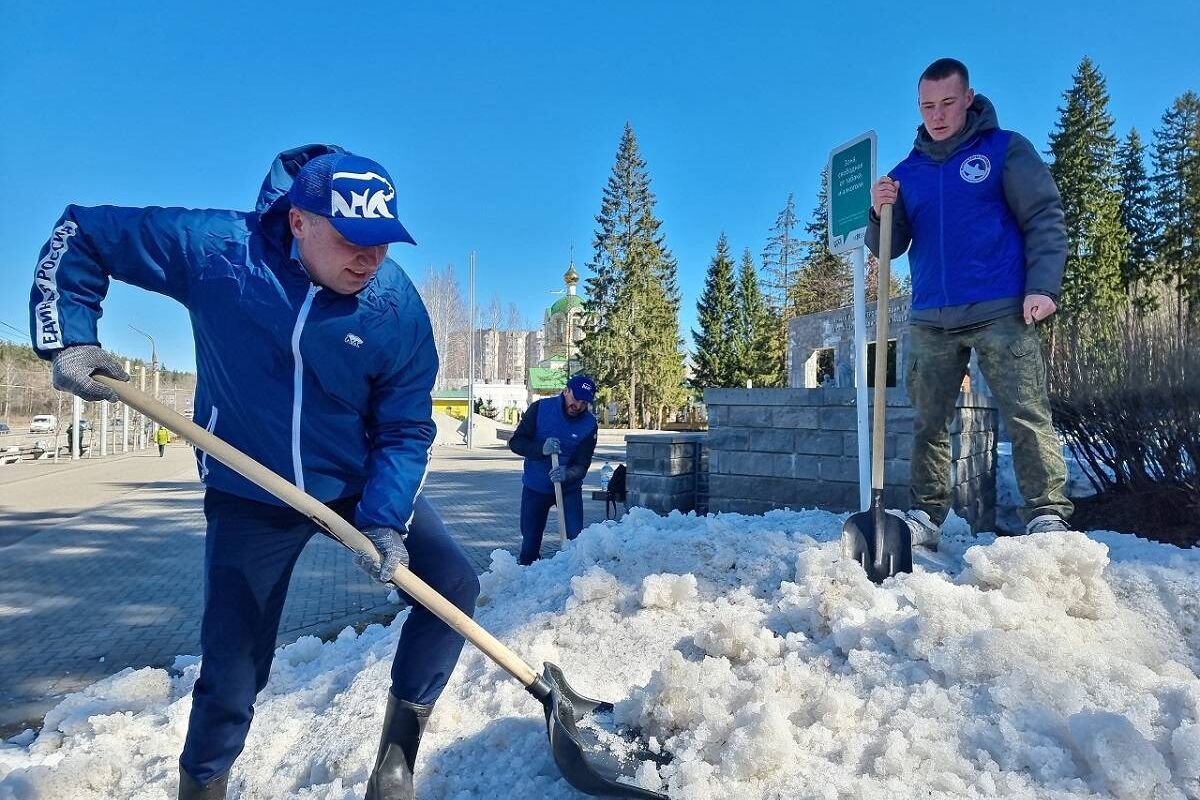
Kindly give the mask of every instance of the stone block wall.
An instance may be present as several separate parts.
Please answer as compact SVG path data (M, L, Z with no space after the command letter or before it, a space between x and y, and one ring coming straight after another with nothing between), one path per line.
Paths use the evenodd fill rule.
M710 389L704 394L709 418L709 510L759 514L775 508L818 507L834 511L859 510L856 392L852 389L827 388L823 389ZM994 530L996 411L987 396L963 394L951 430L953 505L975 530ZM885 457L885 505L905 510L909 505L909 482L913 411L903 390L889 389L886 394Z
M663 514L672 510L691 511L704 514L708 512L709 464L705 433L647 433L626 435L627 497L629 506L642 506Z

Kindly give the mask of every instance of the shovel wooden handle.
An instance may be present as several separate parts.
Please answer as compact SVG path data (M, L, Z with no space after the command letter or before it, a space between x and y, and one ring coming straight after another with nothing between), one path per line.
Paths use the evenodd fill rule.
M560 541L560 547L566 548L567 537L562 487L560 481L554 481L553 484L555 492L556 508ZM559 468L559 457L558 453L551 453L551 464L553 469Z
M94 380L112 389L123 402L181 436L187 441L306 516L352 551L368 554L378 560L379 554L369 540L354 526L320 502L269 470L249 456L125 382L94 374ZM502 668L528 688L541 681L540 675L512 651L404 566L398 566L390 581L464 637Z
M872 437L872 498L871 509L875 523L875 568L878 573L884 567L885 515L883 495L884 473L887 365L889 307L890 269L892 243L893 205L889 203L880 206L880 240L877 279L876 347L875 352L873 424Z
M888 349L890 269L892 240L893 205L888 203L882 205L880 211L880 237L877 282L876 345L875 354L873 428L872 433L872 489L881 491L883 487L884 463L884 445Z

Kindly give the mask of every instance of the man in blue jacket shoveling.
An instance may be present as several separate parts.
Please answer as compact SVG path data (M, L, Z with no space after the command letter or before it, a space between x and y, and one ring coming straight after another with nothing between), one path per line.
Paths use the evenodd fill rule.
M588 408L596 393L595 383L588 375L574 375L559 396L538 400L529 407L509 442L510 450L525 457L520 521L522 536L519 564L529 565L539 558L549 509L556 504L554 483L562 484L563 507L557 511L564 516L567 539L575 540L583 526L582 483L590 466L597 439L597 420ZM559 455L559 467L552 467L552 455Z
M472 614L479 589L474 569L421 491L435 434L430 395L438 365L428 313L406 273L386 255L389 242L416 243L398 219L395 186L382 165L334 146L312 145L281 153L264 181L255 211L68 206L41 254L31 295L31 331L36 352L53 362L54 385L90 401L116 398L114 393L91 379L93 373L128 380L120 365L98 345L97 323L110 278L173 297L189 309L197 352L196 422L356 523L380 553L381 562L359 558L372 577L386 582L402 563L466 613ZM231 765L243 749L257 695L268 679L280 617L293 567L316 525L224 465L197 452L206 519L205 605L201 629L202 662L180 765L179 799L224 799ZM414 798L412 766L426 722L459 657L464 639L420 605L412 605L395 654L381 745L365 794L369 800Z

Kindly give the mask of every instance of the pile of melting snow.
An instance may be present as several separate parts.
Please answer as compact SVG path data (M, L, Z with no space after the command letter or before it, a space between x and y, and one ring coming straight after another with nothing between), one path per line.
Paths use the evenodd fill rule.
M580 693L616 702L616 722L640 729L651 746L673 754L668 764L645 761L631 770L634 782L689 800L930 798L1126 798L1142 800L1200 799L1200 554L1108 532L1051 534L1010 538L974 537L959 523L935 557L919 556L915 572L875 586L839 553L843 517L819 511L662 518L637 508L621 521L592 526L565 553L522 569L506 551L496 551L483 585L477 620L534 666L553 660ZM329 800L361 799L377 745L393 652L406 611L390 625L345 631L333 642L304 638L280 650L231 782L231 798ZM172 798L198 660L182 656L172 669L126 670L67 698L46 717L43 728L0 743L0 800L46 798L160 800ZM418 796L427 800L580 798L559 775L547 745L542 709L515 681L469 645L431 720L418 761Z

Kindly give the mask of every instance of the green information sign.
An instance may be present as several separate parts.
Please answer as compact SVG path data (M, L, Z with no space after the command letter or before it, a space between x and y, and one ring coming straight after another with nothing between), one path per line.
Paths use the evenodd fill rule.
M832 151L828 164L830 183L828 196L829 248L836 253L847 253L864 245L870 206L870 188L875 179L876 135L874 131L869 131L840 146Z

